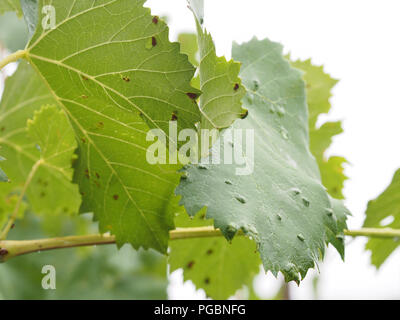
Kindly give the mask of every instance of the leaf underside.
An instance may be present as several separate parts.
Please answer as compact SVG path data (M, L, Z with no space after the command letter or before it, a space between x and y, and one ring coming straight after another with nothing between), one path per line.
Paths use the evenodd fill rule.
M232 239L239 229L256 241L265 269L271 271L275 276L280 270L288 281L292 280L299 281L315 263L324 252L326 243L330 238L330 234L338 234L338 224L332 203L320 180L318 167L309 150L308 117L304 83L299 72L291 68L282 55L282 46L267 40L261 41L255 39L240 46L235 44L233 50L233 58L242 62L241 78L248 92L243 104L249 111L249 117L233 125L237 129L255 129L255 154L252 160L248 154L247 162L254 162L254 174L247 176L237 176L233 165L190 166L187 170L187 179L183 179L176 192L182 196L182 202L189 214L194 215L203 207L207 206L207 218L214 219L216 227L221 229L227 239Z
M309 113L310 147L312 154L316 157L321 174L321 179L323 184L327 189L329 193L333 198L340 199L344 198L342 191L344 186L344 183L347 178L344 174L344 170L343 165L348 161L342 157L334 156L327 158L325 154L332 142L333 137L343 132L341 121L333 122L326 122L317 127L317 120L320 115L329 113L331 107L330 100L332 88L336 85L338 81L332 78L324 72L323 66L314 66L310 59L305 61L297 60L291 62L291 65L303 71L304 73L303 77L306 83L308 109Z

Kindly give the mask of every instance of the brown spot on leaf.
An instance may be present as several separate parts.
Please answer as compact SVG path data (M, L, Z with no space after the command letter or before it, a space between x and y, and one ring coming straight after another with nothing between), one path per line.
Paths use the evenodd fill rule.
M5 126L1 127L0 131L3 132L5 131L5 127L3 127Z
M240 115L241 119L243 119L247 118L247 117L249 113L247 109L243 114Z
M186 94L190 99L195 100L197 99L198 95L195 93L186 93Z
M87 168L84 172L84 173L86 177L86 178L90 179L90 176L89 171Z
M240 87L238 83L236 83L234 87L234 91L237 91Z
M98 122L97 125L97 127L101 129L102 128L104 128L104 123L102 122Z
M154 48L157 44L157 40L156 37L153 36L152 39L152 45Z
M0 256L4 256L8 254L9 253L7 249L5 249L1 248L0 251Z
M210 278L208 277L204 279L204 283L208 285L210 282Z
M192 269L194 265L195 262L194 261L190 261L187 265L187 266L188 269Z
M114 201L115 200L118 200L119 198L119 194L118 196L117 194L113 196Z
M153 23L157 25L159 21L159 17L158 16L154 16L152 20Z
M177 121L178 119L178 117L176 113L174 112L173 114L172 112L171 121Z
M83 75L82 74L81 78L86 81L87 80L89 79L85 76Z
M86 144L84 143L86 143L86 139L82 137L81 139L82 143Z
M126 82L130 82L130 78L128 76L125 76L121 78Z
M82 95L82 97L81 95L82 99L87 99L89 97L86 95Z
M96 172L95 174L98 180L100 177L99 173Z
M210 249L207 251L207 255L209 255L213 254L213 250L211 249Z

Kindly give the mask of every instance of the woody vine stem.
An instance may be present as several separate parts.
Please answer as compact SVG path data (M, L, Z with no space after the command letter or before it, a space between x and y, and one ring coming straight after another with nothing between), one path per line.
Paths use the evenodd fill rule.
M74 236L33 240L5 240L17 217L26 189L39 166L42 162L38 161L34 166L18 200L17 204L6 226L0 236L0 262L4 262L14 257L36 252L59 249L98 245L115 244L116 240L114 236L109 234L99 234L79 236ZM210 226L209 227L187 228L181 228L170 231L170 240L176 240L197 238L218 237L224 236L220 230ZM345 230L343 234L353 237L361 236L379 238L400 238L400 229L380 228L364 228L357 230ZM27 56L27 51L20 50L0 61L0 70L9 64ZM243 232L238 231L238 236L244 236Z

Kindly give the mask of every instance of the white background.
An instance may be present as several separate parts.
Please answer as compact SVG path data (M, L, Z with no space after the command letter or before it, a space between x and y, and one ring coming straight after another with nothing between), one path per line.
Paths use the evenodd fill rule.
M396 0L322 0L206 0L205 25L212 34L216 43L218 54L230 56L231 41L244 42L256 36L260 39L267 37L284 45L286 53L290 52L293 58L312 59L314 64L324 65L327 72L340 81L333 92L332 112L322 120L343 120L345 133L335 139L329 154L345 156L351 164L345 170L350 179L345 186L346 204L354 215L349 221L349 228L358 228L362 226L367 202L380 194L389 184L394 173L400 166L400 21L400 2ZM364 251L365 239L347 240L346 263L342 262L335 250L330 250L325 260L320 266L320 282L318 288L318 299L381 299L400 298L400 251L395 252L379 271L370 265L368 252ZM184 0L149 0L147 4L155 14L168 17L171 31L171 39L176 39L178 33L184 31L194 31L194 22ZM169 294L172 299L204 298L204 292L196 291L191 283L182 284L181 273L172 274ZM281 283L269 275L256 278L256 291L266 298L274 294ZM292 298L311 299L315 297L312 288L312 272L299 287L290 285Z

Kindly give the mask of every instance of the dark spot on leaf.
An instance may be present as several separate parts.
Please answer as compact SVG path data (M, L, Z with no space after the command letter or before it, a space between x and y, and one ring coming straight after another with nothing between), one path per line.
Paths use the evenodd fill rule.
M240 87L238 83L236 83L234 87L234 91L237 91Z
M98 180L100 177L99 173L96 172L95 174Z
M41 192L40 195L41 199L42 198L46 196L45 192Z
M86 139L85 138L81 138L82 143L86 144L84 143L86 143Z
M98 122L97 125L98 128L104 128L104 123L102 122Z
M15 224L13 223L11 227L11 229L14 229L15 228Z
M210 277L209 279L208 277L204 279L204 283L208 285L210 282Z
M198 96L196 93L186 93L189 98L193 100L196 100Z
M213 250L211 249L210 249L207 251L207 255L209 255L213 254Z
M297 237L300 241L305 241L305 239L303 235L302 234L298 234Z
M4 256L8 254L9 253L8 250L2 248L1 250L0 248L0 256Z
M246 199L242 196L240 195L236 195L235 198L236 200L243 204L247 203L246 202Z
M200 219L204 220L206 218L206 214L204 212L200 217Z
M171 120L172 121L177 121L178 119L177 115L174 111L174 113L172 113Z
M244 110L246 111L244 113L240 115L241 119L243 119L247 118L248 114L249 114L248 110Z
M82 99L87 99L89 97L86 95L82 95L82 97L81 95Z
M113 198L114 200L118 200L119 199L119 195L114 195Z
M126 82L130 82L130 78L128 76L125 76L121 78Z
M153 36L152 39L152 45L154 48L157 44L157 40L156 37Z
M84 172L84 173L86 177L86 178L90 179L90 176L89 171L87 168Z
M154 16L152 20L152 21L154 24L158 24L159 20L159 17L158 16Z
M5 131L5 127L3 127L5 126L1 127L0 131L3 132Z
M258 91L259 87L259 82L256 80L254 80L253 83L253 87L254 91Z
M192 269L194 265L195 262L194 261L190 261L187 265L187 266L188 269Z
M82 79L86 81L87 80L89 79L85 76L83 74L82 77L81 75Z

